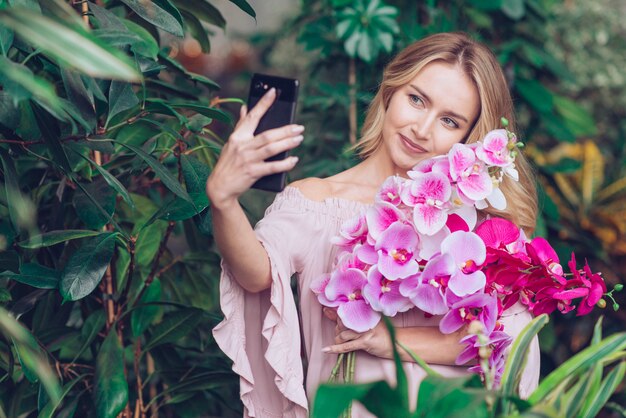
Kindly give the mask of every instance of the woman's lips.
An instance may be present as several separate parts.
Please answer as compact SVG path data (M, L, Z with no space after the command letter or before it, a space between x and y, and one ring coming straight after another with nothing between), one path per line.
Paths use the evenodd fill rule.
M400 137L406 148L408 148L411 152L418 153L427 153L428 151L424 148L416 144L408 139L408 138L401 134L399 134Z

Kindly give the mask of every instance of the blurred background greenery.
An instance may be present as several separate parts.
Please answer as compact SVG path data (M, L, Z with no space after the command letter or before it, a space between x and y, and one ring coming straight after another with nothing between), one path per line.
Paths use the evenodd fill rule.
M203 183L232 127L241 100L246 98L250 74L260 72L297 78L302 82L297 121L306 125L305 140L295 153L301 160L289 179L329 176L356 163L347 147L356 140L367 104L374 93L386 62L404 46L434 32L464 30L491 46L502 64L513 92L523 141L537 171L541 210L537 234L547 237L564 261L572 251L602 273L610 286L626 279L626 12L626 3L619 0L426 0L422 1L332 0L273 1L215 0L161 0L147 3L131 0L66 3L61 0L0 0L0 157L0 277L2 305L27 328L36 342L29 345L52 363L63 391L47 390L50 379L31 373L23 360L27 338L5 336L0 345L0 366L7 374L0 378L1 411L7 416L36 416L44 410L56 416L115 416L119 414L178 416L239 416L238 382L209 332L221 316L218 304L219 257L213 244ZM584 318L555 315L541 333L543 375L588 345L598 316L603 313L605 335L624 329L626 313L608 307ZM253 223L260 218L274 195L252 190L241 199ZM626 397L622 386L603 411L604 416L625 416ZM89 288L75 293L76 275L71 268L82 265L91 276ZM54 23L87 40L73 44ZM97 70L87 64L105 56L110 53ZM103 363L119 380L103 377ZM83 248L99 256L86 260Z

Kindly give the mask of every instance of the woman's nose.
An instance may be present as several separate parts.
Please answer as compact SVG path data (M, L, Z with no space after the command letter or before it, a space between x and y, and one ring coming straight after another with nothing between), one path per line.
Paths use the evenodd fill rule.
M413 124L412 130L417 140L426 140L431 139L433 127L436 120L436 115L429 112L421 115L416 120Z

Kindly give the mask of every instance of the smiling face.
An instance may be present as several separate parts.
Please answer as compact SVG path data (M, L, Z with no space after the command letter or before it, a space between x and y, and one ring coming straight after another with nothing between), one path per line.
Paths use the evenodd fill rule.
M470 131L479 114L480 108L480 100L477 88L458 66L445 63L441 61L435 61L426 65L410 82L396 90L392 96L385 112L382 133L383 141L377 152L386 154L396 173L403 174L421 160L448 152L453 145L462 141Z

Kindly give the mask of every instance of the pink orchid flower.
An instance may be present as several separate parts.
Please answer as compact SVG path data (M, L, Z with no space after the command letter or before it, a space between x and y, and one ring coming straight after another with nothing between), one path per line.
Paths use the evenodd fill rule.
M457 270L454 260L449 254L441 254L430 259L422 272L404 279L400 284L400 293L409 298L416 307L429 314L434 315L443 315L449 311L444 294L450 278Z
M484 163L476 158L475 152L470 148L463 144L455 144L449 152L450 174L452 180L456 182L459 192L473 201L481 201L491 195L493 188L493 182L487 171Z
M481 142L476 150L477 157L486 163L493 166L501 167L504 173L517 181L519 180L519 173L514 167L514 163L515 157L513 153L517 139L513 134L510 138L507 131L503 129L490 131Z
M421 234L432 235L436 233L445 225L447 218L447 211L449 207L449 201L451 194L451 186L447 176L441 173L432 172L423 174L411 181L409 187L406 188L402 196L402 201L408 206L414 207L413 221L417 229Z
M337 312L345 326L357 332L364 332L375 327L380 320L381 316L380 313L374 311L363 296L363 288L367 283L367 279L363 271L356 269L348 269L344 271L334 270L324 289L324 294L326 299L333 304L324 306L338 307Z
M450 310L442 319L439 326L442 333L447 334L453 333L462 327L476 320L482 323L486 333L491 333L495 329L498 312L498 308L497 297L488 294L478 293L461 299L452 305Z
M494 388L499 387L502 374L504 371L506 357L505 355L506 349L512 344L512 338L503 331L494 331L488 336L487 340L481 343L477 335L469 335L460 340L460 343L466 345L465 349L459 355L455 361L456 365L461 365L465 364L471 360L479 358L479 351L481 347L488 347L491 352L489 356L488 362L490 369L495 370L494 379ZM469 371L480 374L485 373L479 364L468 369Z
M393 176L388 178L387 178L375 196L375 200L378 202L387 202L397 207L401 202L401 193L405 180L397 176Z
M367 283L364 287L363 291L363 295L373 309L379 312L386 316L394 316L399 312L406 312L413 306L410 300L402 295L399 290L401 282L400 280L393 281L388 279L379 272L375 265L368 272L367 279Z
M379 202L367 210L366 214L366 218L369 234L374 241L377 241L383 232L389 228L394 222L403 221L407 218L402 211L390 203L386 202Z
M364 213L357 216L342 223L338 236L331 238L331 243L343 248L348 248L359 243L365 242L368 232L367 221Z
M474 233L462 231L456 231L446 238L441 245L441 252L451 256L456 266L456 271L452 274L448 285L450 290L458 296L463 296L472 294L477 292L485 287L486 281L485 274L478 268L485 262L486 256L486 248L480 237Z
M419 265L416 259L419 238L413 227L400 222L396 222L383 232L376 243L375 248L378 253L378 270L389 280L395 280L407 277L416 273L419 271Z

